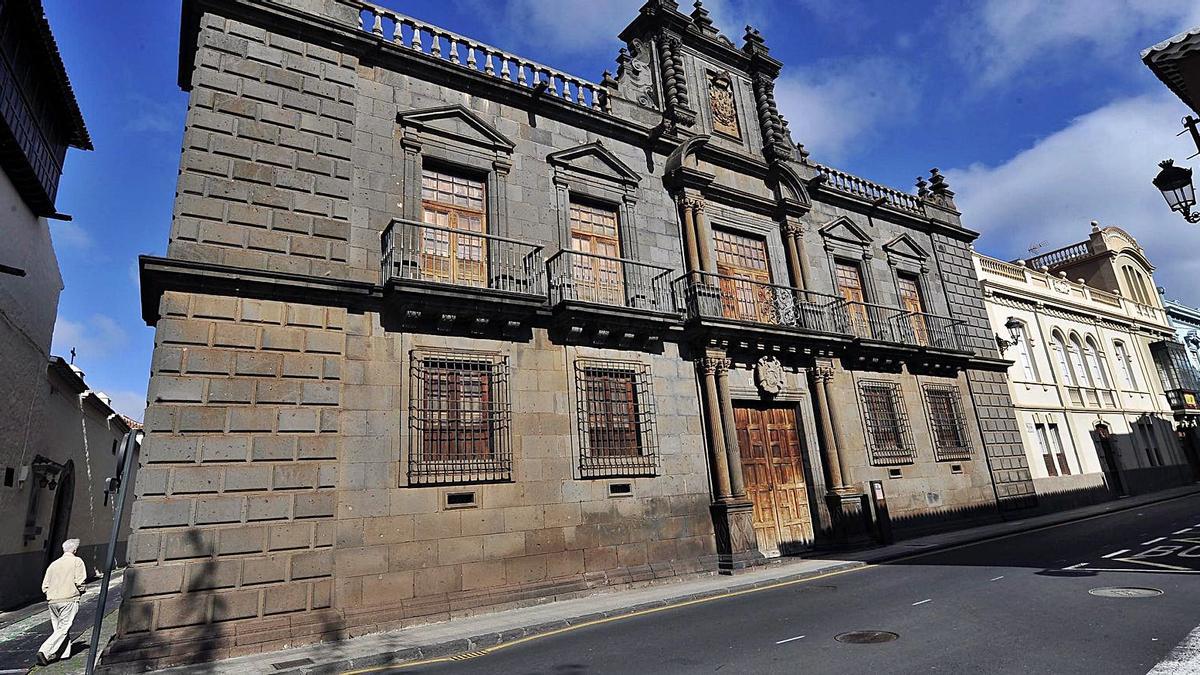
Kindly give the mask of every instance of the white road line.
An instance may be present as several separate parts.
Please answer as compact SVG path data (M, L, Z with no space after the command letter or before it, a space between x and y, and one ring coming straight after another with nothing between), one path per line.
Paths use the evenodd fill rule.
M1172 534L1177 535L1188 533L1193 528L1189 527L1173 532Z
M1004 578L1003 574L1002 576L998 576L989 580L990 582L994 582Z
M1149 545L1162 541L1166 539L1166 537L1159 537L1154 539L1141 543L1142 546Z
M1089 571L1098 572L1116 572L1127 573L1150 574L1200 574L1200 570L1178 569L1147 569L1125 568L1089 568Z
M775 644L779 645L806 637L805 635L800 635L794 637L775 642Z
M1116 551L1112 553L1102 556L1103 559L1112 558L1116 556L1124 554L1130 551L1130 549L1121 549L1123 550Z
M916 606L931 602L933 600L931 599L926 599L924 600L913 603L912 602L912 606Z
M1078 569L1084 567L1089 564L1085 562L1083 563L1078 563L1078 564L1062 568L1064 570L1071 570Z
M1146 675L1195 675L1200 674L1200 626L1190 632L1171 652Z

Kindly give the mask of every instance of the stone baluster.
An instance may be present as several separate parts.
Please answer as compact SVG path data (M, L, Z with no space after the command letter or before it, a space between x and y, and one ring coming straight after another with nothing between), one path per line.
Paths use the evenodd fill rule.
M382 22L383 16L381 12L373 11L374 15L374 19L372 29L372 33L378 36L383 36L383 29Z
M507 81L512 81L510 69L510 58L502 54L499 55L501 63L500 77Z
M402 26L407 23L393 16L393 22L394 24L393 29L392 42L398 44L403 44Z
M491 76L495 76L495 69L493 61L493 55L491 51L481 48L485 56L485 73Z
M414 50L421 52L424 52L421 33L423 29L414 22L411 24L412 28L412 34L410 43L410 47Z
M584 84L577 80L573 80L576 90L576 103L582 106L586 106L586 101L584 91L585 91Z
M467 62L466 66L472 70L477 70L477 63L475 47L469 43L466 43L468 52Z
M450 62L454 64L459 64L460 60L458 52L458 40L452 36L448 36L449 44L450 45L449 58Z
M570 83L565 76L560 76L562 83L562 97L565 101L570 102L572 101L572 96L570 88Z
M431 43L430 50L430 54L440 59L442 53L441 48L441 39L443 36L435 31L430 30Z

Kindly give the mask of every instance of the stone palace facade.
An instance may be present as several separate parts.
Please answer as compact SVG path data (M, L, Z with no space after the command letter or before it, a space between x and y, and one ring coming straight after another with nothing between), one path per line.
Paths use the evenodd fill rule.
M673 0L649 0L622 33L616 72L595 83L360 0L185 0L179 84L191 94L167 257L141 259L144 316L157 330L125 596L108 662L179 663L340 637L659 577L747 567L767 557L867 540L885 512L899 536L1030 507L1035 492L970 252L976 233L961 224L950 187L935 169L909 194L816 163L792 138L772 93L782 65L752 28L738 46L718 32L703 7L685 11Z

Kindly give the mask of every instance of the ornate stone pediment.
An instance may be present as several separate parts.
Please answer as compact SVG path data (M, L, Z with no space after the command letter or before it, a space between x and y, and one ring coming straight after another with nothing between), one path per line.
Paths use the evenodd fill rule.
M411 137L438 136L463 144L491 149L499 153L508 154L514 150L515 144L477 114L462 105L454 105L407 112L398 114L397 121L404 130L406 140L417 140Z
M874 240L849 218L843 216L821 227L818 232L829 242L829 240L862 248L868 248Z
M892 264L907 262L920 266L923 272L927 269L927 262L930 256L924 249L920 247L914 239L905 233L900 235L883 245L883 248Z
M619 183L630 187L635 186L640 182L640 175L622 161L598 141L553 153L547 156L547 160L552 166L615 183Z

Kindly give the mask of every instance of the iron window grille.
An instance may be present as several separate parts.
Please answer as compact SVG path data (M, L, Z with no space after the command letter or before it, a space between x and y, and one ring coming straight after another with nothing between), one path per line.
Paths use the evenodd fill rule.
M411 485L435 485L511 481L512 455L510 438L511 408L508 396L509 365L506 356L486 354L413 351L411 363L409 480Z
M869 452L872 465L885 466L911 464L915 461L914 443L907 413L902 400L900 387L897 383L882 381L860 381L859 385Z
M637 363L589 360L577 360L576 365L576 382L580 451L580 471L583 478L628 476L654 476L657 472L659 451L655 421L656 411L652 387L652 375L649 366Z
M971 459L971 450L966 430L966 419L962 408L959 388L954 385L943 385L927 384L923 386L929 417L930 427L934 443L935 461L958 461Z

